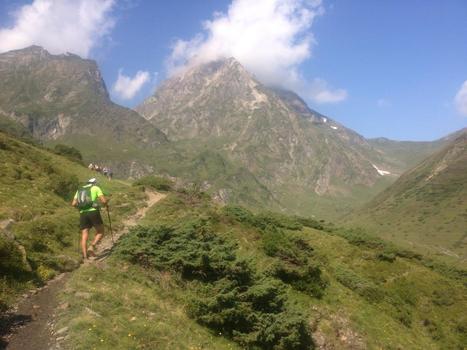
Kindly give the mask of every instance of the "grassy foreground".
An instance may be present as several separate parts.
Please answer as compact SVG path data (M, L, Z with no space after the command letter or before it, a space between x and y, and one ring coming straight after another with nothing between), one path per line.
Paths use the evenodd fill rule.
M4 309L13 303L19 294L27 290L41 285L60 272L72 270L78 266L81 259L78 248L79 232L79 215L76 209L70 207L71 199L79 185L91 177L97 176L105 193L114 197L111 202L115 225L117 229L122 218L134 212L144 198L144 194L138 189L118 180L109 181L84 167L78 160L74 161L54 153L38 145L23 142L0 132L0 207L0 309Z
M74 349L304 349L323 346L340 349L462 349L467 340L466 299L465 274L445 274L423 262L419 255L382 244L377 244L369 237L327 231L315 220L269 213L254 214L240 207L217 207L202 193L174 192L150 210L141 225L120 240L112 255L105 263L86 266L73 275L61 297L63 306L57 327L69 326L67 345Z

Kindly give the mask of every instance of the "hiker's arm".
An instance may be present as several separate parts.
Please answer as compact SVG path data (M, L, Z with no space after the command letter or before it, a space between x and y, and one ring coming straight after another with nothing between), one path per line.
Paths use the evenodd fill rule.
M100 202L104 205L103 206L107 207L108 205L108 199L103 195L102 195L98 197Z
M76 192L74 196L71 204L73 207L77 207L78 203L78 192Z

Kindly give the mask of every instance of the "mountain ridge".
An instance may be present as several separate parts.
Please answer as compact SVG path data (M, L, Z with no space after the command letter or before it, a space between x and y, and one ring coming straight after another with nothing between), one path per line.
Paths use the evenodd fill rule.
M168 142L166 136L134 111L116 104L111 101L103 78L95 61L84 59L72 54L52 55L39 46L32 46L24 49L6 52L0 55L0 77L3 85L0 91L0 120L2 125L13 125L30 134L35 138L47 143L67 143L84 150L85 158L97 161L109 161L119 173L128 174L131 162L122 150L126 148L135 150L152 149ZM120 152L121 162L112 153Z
M200 183L213 195L225 201L249 198L244 204L254 208L262 201L264 206L299 214L332 217L340 215L361 204L389 184L411 163L382 147L377 148L362 136L337 122L313 110L296 93L265 87L234 58L217 61L195 67L162 83L156 93L137 108L142 115L112 102L96 63L72 54L52 55L40 47L35 46L0 54L0 78L4 84L0 92L0 128L20 135L28 133L49 145L64 143L80 149L86 161L104 163L112 167L120 177L137 177L150 173L175 176L186 182ZM421 153L414 152L413 159L419 159ZM213 170L226 172L221 174L213 174Z
M381 188L390 183L404 170L405 163L396 161L371 145L364 137L333 120L313 110L294 92L265 87L234 58L228 58L193 67L163 82L151 97L145 100L136 110L167 134L169 140L176 142L182 141L195 148L202 144L218 149L228 158L247 168L282 201L293 202L292 198L286 199L288 192L301 193L305 198L308 191L311 199L303 209L298 203L293 210L303 214L305 210L317 210L312 201L322 202L322 197L331 202L336 198L344 197L349 205L355 200L361 203ZM326 215L329 208L318 213Z

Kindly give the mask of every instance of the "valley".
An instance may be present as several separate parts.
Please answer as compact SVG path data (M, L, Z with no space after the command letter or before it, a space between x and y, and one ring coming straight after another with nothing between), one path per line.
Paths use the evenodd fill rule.
M467 211L467 129L463 129L434 141L417 142L367 138L309 107L295 92L264 85L233 57L195 65L161 83L153 94L133 110L112 103L96 62L71 54L54 55L38 45L0 54L0 261L1 347L15 346L14 335L29 328L11 327L11 320L21 316L16 306L47 287L56 276L68 275L46 306L54 312L46 321L51 333L38 349L404 349L461 349L467 341L466 297ZM78 248L78 213L69 203L77 188L93 176L111 200L112 224L117 235L114 244L107 237L101 248L105 257L84 263ZM87 168L89 162L111 166L117 178L111 180Z

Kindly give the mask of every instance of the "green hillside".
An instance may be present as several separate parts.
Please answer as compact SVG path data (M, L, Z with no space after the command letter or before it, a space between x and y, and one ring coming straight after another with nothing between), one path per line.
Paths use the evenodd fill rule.
M362 209L345 218L349 225L362 227L383 237L398 242L451 259L465 265L467 254L467 132L464 131L446 147L401 176L394 184L384 191Z
M116 181L110 182L90 171L77 161L73 161L34 144L24 142L0 132L0 269L2 278L0 280L0 309L10 305L21 292L43 284L59 272L72 270L78 266L81 258L78 249L79 232L77 210L71 207L71 198L78 186L90 177L98 176L105 193L115 196L112 205L115 210L117 228L122 215L133 212L138 202L142 200L143 194L124 182ZM119 207L123 202L127 206L125 210Z
M141 224L120 240L110 259L103 263L83 267L69 281L61 297L61 302L68 307L60 312L57 327L69 327L66 345L74 349L238 349L308 349L312 348L355 349L462 349L466 342L466 301L465 272L442 269L442 265L428 264L423 257L362 234L325 229L315 220L265 212L254 214L240 207L221 207L214 205L206 195L195 191L183 191L172 193L150 210ZM86 298L76 298L76 290L86 294Z
M0 129L21 136L27 134L47 144L65 143L81 150L86 161L105 163L110 166L122 177L135 176L148 171L138 154L147 152L167 142L165 135L134 111L116 104L111 101L105 84L95 61L81 58L73 54L53 55L37 45L0 54L0 79L2 83L0 90Z

